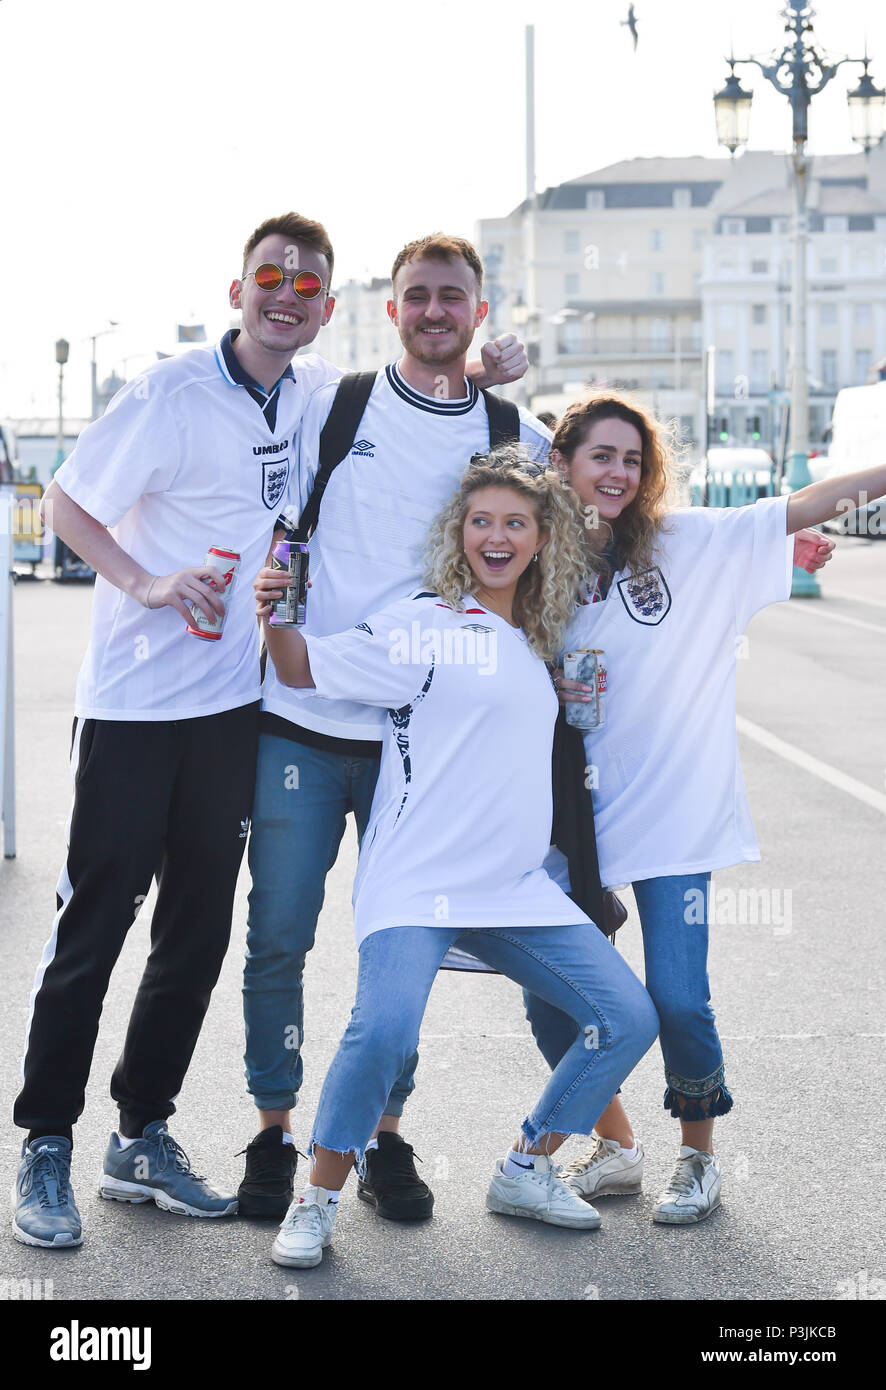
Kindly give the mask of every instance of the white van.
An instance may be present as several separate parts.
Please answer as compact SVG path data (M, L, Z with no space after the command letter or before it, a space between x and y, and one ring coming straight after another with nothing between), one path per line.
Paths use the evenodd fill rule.
M886 380L875 384L843 389L837 394L830 427L830 441L827 457L809 461L814 480L877 466L886 456ZM833 521L827 523L827 528L843 534L886 538L886 501L873 500L858 510L847 505Z

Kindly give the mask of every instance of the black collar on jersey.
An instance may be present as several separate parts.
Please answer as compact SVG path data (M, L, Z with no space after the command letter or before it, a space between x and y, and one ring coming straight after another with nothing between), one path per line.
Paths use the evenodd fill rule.
M404 380L395 363L387 366L385 370L387 379L393 391L410 405L427 412L445 416L462 415L468 413L477 403L479 392L474 383L466 379L467 393L465 397L454 399L430 397L415 390Z
M241 330L235 329L226 333L221 340L220 348L226 370L234 383L244 387L250 396L260 407L270 430L275 430L277 407L281 383L287 379L294 381L295 377L291 362L269 392L248 373L240 362L233 348L233 342Z

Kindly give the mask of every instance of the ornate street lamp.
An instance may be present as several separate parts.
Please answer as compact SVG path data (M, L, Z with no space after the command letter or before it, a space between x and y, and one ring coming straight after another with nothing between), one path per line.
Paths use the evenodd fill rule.
M714 96L715 115L717 128L718 142L723 145L734 155L737 149L746 143L748 139L752 93L743 90L734 72L734 60L730 58L730 74L723 89Z
M862 145L866 154L883 134L886 93L875 87L868 73L869 58L846 58L831 62L819 54L811 39L814 10L802 0L789 0L781 13L791 40L765 64L754 58L728 59L731 71L724 88L714 98L718 138L732 154L747 141L751 94L742 90L733 70L738 65L756 65L774 88L789 99L792 111L794 210L793 242L791 411L790 416L790 460L786 481L791 492L811 483L808 465L808 377L806 355L806 207L808 110L812 97L820 92L844 63L862 64L864 71L857 89L848 95L853 140ZM821 596L816 578L795 568L793 591L794 595Z

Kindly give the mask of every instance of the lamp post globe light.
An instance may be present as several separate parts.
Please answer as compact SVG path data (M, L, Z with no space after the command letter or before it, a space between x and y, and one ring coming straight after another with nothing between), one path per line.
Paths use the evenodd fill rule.
M57 433L57 451L55 467L53 473L64 461L64 432L63 409L63 379L64 367L68 360L69 352L69 344L67 340L61 339L56 342L55 348L58 367L58 410Z
M852 138L868 153L883 135L886 92L876 87L868 74L869 56L830 61L816 50L812 37L814 10L802 0L789 0L781 12L790 39L782 51L774 53L767 64L753 58L729 58L730 74L723 89L714 96L718 139L732 154L747 141L752 93L744 91L735 75L735 66L755 65L774 88L789 99L792 113L794 218L793 222L792 349L790 427L790 459L786 481L788 489L794 492L812 482L808 467L808 380L806 354L806 264L807 226L806 219L808 106L844 63L861 64L864 69L857 88L848 94ZM794 596L821 596L816 578L795 567L793 587Z

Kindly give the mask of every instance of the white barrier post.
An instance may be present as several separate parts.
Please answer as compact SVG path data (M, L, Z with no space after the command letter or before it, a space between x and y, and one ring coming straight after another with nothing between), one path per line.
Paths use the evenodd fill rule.
M0 492L0 819L3 825L3 850L5 858L14 858L16 853L15 828L15 756L14 731L13 606L13 510L15 502L14 489L2 488Z

